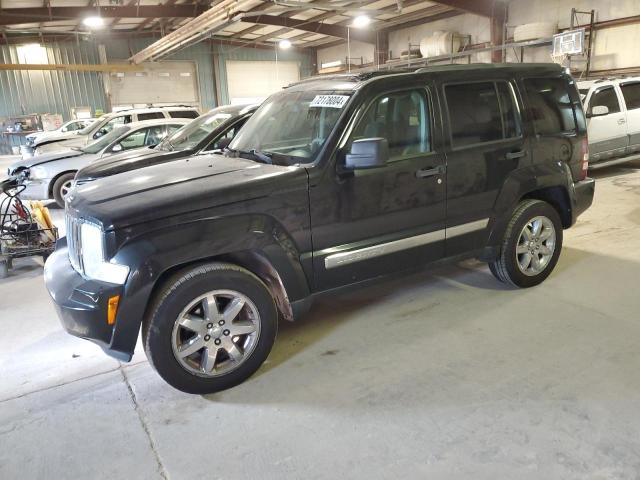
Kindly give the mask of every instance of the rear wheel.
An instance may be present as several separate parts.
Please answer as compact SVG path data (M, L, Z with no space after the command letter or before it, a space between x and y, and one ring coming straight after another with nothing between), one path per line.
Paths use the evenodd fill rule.
M547 278L557 263L562 247L563 233L561 220L556 210L548 203L538 200L524 200L517 207L507 227L497 259L489 264L490 270L500 281L524 288L538 285Z
M251 376L266 359L274 343L277 330L277 312L274 301L264 283L249 271L235 265L222 263L211 263L197 266L180 272L169 279L157 294L143 325L142 335L144 347L151 364L165 380L175 388L188 393L202 394L211 393L233 387Z
M55 182L53 186L53 196L57 204L60 208L64 208L65 202L65 198L68 194L71 189L75 175L76 174L72 172L60 176Z

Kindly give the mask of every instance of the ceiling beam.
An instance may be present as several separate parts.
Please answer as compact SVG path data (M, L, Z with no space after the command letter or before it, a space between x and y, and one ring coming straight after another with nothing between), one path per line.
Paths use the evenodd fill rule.
M506 7L506 2L502 0L432 0L433 2L466 12L486 17L492 17L497 9L502 10Z
M376 39L375 32L367 30L357 30L353 29L349 32L346 26L301 20L279 16L267 15L242 17L242 22L285 27L290 29L294 29L317 34L321 34L339 38L346 39L349 35L352 40L361 41L367 43L375 43Z
M104 18L164 18L179 17L184 18L197 16L208 9L202 5L197 7L187 4L173 5L169 4L151 6L147 5L103 6L99 8L100 15ZM4 9L0 21L0 25L7 25L38 22L43 21L52 21L74 19L80 20L84 17L98 14L98 7L51 7L51 15L47 7L38 7L36 8L18 8Z

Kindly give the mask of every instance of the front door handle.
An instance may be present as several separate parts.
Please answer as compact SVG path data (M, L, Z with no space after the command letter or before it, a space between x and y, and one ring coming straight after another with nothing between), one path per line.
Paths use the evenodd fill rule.
M427 178L433 176L439 175L444 173L444 166L437 166L439 167L421 169L415 172L417 173L415 174L417 178Z
M514 152L510 152L505 155L506 160L511 160L519 158L526 156L526 151L524 150Z
M623 118L620 119L616 122L620 125L622 125L626 123L626 120Z

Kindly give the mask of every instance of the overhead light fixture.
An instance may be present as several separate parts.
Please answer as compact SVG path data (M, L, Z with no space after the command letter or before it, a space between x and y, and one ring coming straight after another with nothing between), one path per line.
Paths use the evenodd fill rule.
M291 41L287 39L282 39L284 40L280 40L279 44L279 48L284 49L289 49L292 45Z
M92 16L84 18L83 23L86 26L90 28L99 28L103 26L104 25L104 21L102 17L98 16Z
M366 15L362 14L355 17L353 21L353 27L358 28L363 28L369 25L371 21L370 17Z

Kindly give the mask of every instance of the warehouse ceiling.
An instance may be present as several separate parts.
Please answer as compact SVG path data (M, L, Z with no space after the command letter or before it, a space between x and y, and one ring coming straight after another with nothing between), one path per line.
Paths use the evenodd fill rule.
M424 23L461 14L465 11L489 15L494 2L490 0L446 0L435 2L420 0L279 0L275 1L247 0L233 4L242 6L221 29L216 29L208 37L235 44L269 45L287 38L294 47L302 48L326 46L336 42L342 42L348 35L353 40L375 42L375 32L418 23ZM14 36L36 35L57 36L166 36L201 15L217 8L224 12L224 0L111 0L0 0L0 33L7 43ZM366 29L358 30L350 28L356 16L364 14L371 18L371 23ZM100 16L105 24L99 28L89 28L82 21L89 16Z

